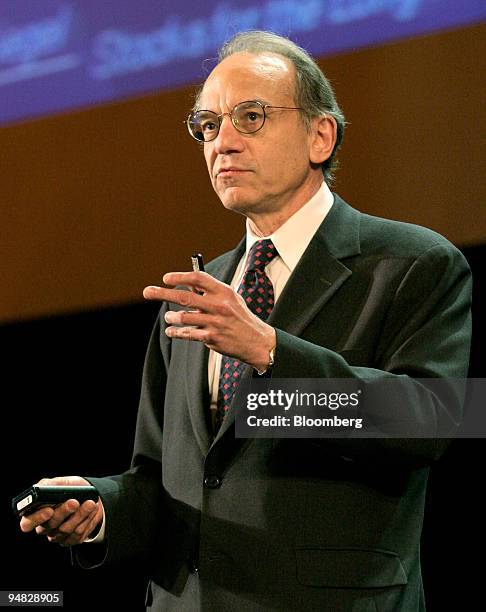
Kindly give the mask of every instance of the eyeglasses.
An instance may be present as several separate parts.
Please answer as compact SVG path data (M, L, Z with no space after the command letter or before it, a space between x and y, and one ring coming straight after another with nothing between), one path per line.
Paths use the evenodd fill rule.
M229 116L233 125L240 133L249 134L259 131L263 126L265 122L267 109L290 110L302 110L301 108L264 105L257 101L245 101L236 105L231 112L219 114L209 110L200 110L190 113L185 123L186 123L191 136L198 141L203 142L208 142L214 140L218 135L222 120L225 115Z

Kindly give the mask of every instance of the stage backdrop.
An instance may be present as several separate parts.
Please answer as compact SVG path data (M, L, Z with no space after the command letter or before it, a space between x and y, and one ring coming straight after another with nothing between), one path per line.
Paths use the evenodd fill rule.
M17 22L11 14L0 14L0 115L5 122L0 131L0 233L1 322L7 322L140 301L144 285L159 283L164 271L188 269L190 253L201 250L207 260L234 245L243 233L243 219L223 210L209 183L201 151L182 123L192 103L193 84L133 97L138 92L169 85L202 80L216 42L246 15L249 25L266 27L272 7L288 10L282 21L295 39L317 53L334 52L318 61L332 81L348 122L335 189L359 210L432 227L460 246L486 242L483 169L485 160L480 135L484 120L482 76L485 62L484 25L477 24L438 32L433 28L476 20L481 2L464 2L455 22L448 17L453 2L407 0L388 2L329 2L314 26L292 13L292 2L230 3L208 9L180 2L182 14L177 19L158 2L19 2L2 4L16 9ZM122 40L138 47L127 55L135 62L143 48L156 40L173 45L170 62L163 64L155 53L153 66L113 62ZM194 55L182 57L184 42L196 26L214 29L211 45L205 41ZM160 11L149 23L138 5ZM394 36L415 33L414 37L381 44ZM308 2L317 9L326 2ZM68 69L69 58L80 62ZM427 19L435 13L435 26ZM37 11L21 13L27 6Z
M111 1L87 0L17 0L4 2L0 8L0 123L129 96L134 94L199 82L211 67L220 45L236 31L255 29L271 30L289 36L317 57L401 38L477 22L486 17L486 4L480 0L365 0L227 0L223 3L204 3L187 0L122 0Z

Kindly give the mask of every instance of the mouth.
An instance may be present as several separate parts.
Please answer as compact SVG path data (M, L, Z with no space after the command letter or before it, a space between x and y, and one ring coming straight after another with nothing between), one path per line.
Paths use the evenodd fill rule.
M231 167L227 168L221 168L215 173L216 178L228 178L240 176L245 173L249 172L249 170L234 167Z

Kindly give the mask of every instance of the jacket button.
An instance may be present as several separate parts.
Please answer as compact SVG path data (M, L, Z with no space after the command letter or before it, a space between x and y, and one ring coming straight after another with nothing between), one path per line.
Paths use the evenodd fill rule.
M220 487L222 482L222 478L218 476L214 475L209 475L204 478L204 487L207 488L214 489Z

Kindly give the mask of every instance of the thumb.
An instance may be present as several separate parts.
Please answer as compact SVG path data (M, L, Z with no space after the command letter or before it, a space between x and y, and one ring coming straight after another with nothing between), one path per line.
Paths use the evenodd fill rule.
M89 485L89 482L83 478L79 476L58 476L60 477L47 478L43 478L35 484L42 486L76 486Z

